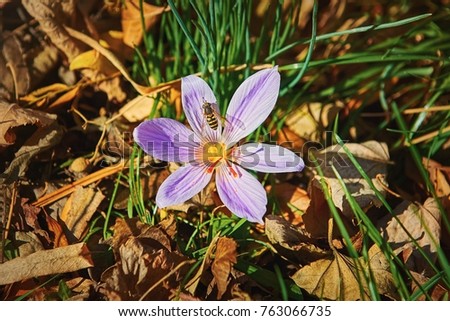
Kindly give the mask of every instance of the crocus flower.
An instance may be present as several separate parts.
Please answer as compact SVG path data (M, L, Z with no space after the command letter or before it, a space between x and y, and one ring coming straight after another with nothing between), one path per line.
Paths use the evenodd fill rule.
M301 171L304 167L302 159L290 151L280 146L262 143L248 143L238 146L237 143L261 125L273 109L278 96L280 84L280 75L276 67L257 72L244 81L236 91L229 104L225 119L221 118L214 93L204 80L193 75L182 78L182 104L190 129L179 122L169 118L157 118L143 122L133 131L134 139L145 152L158 159L170 162L181 162L185 164L171 174L161 185L156 196L156 204L161 208L182 203L200 192L211 180L214 174L218 194L225 206L237 216L252 222L261 222L266 211L267 195L261 183L244 168L267 173L273 173ZM216 126L210 126L206 116L205 107L211 107L217 120Z

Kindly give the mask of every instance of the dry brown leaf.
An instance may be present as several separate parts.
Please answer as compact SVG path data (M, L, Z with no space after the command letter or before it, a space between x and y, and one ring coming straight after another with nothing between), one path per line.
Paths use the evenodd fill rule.
M27 10L40 24L43 30L51 40L53 44L65 54L70 62L86 50L84 45L80 43L70 30L76 32L68 26L73 25L73 19L78 16L76 14L75 1L51 0L39 0L37 1L23 0L22 3ZM89 69L83 69L83 75L89 79L108 95L108 98L119 103L125 100L126 95L121 86L121 80L117 77L112 78L105 76L101 71ZM101 66L105 66L110 62L115 65L109 58L109 62L104 61ZM99 47L103 47L98 42L94 41ZM88 39L88 36L78 32ZM103 57L98 60L102 61ZM97 48L93 48L100 52Z
M15 242L17 245L17 251L20 257L24 257L29 255L38 251L44 250L44 247L36 234L32 232L26 232L18 231L14 233Z
M61 273L73 272L93 266L90 253L84 242L76 244L49 250L38 251L25 257L18 257L0 265L0 285L9 284L30 278Z
M53 239L53 248L62 247L69 245L69 242L60 223L48 215L45 215L45 219L48 227L48 231L52 233Z
M346 217L352 218L354 214L342 187L332 168L333 165L342 178L348 190L362 209L366 210L373 205L378 207L381 206L381 202L366 180L361 176L359 172L350 160L343 149L340 145L333 145L321 151L316 155L324 176L329 187L332 199L337 208L339 208ZM387 186L387 182L381 182L378 178L387 176L387 166L389 162L389 152L386 144L375 141L368 141L361 144L353 143L344 144L353 155L378 191L383 195L387 193L383 187ZM316 173L315 179L313 183L320 187L320 176Z
M352 301L361 299L365 300L370 298L368 289L362 273L368 273L368 267L361 259L359 264L349 257L335 251L334 258L330 258L321 259L303 267L294 274L292 278L298 286L302 288L310 294L322 299L331 300L345 300ZM396 288L391 274L389 271L389 264L379 248L374 245L369 251L369 263L371 271L377 286L378 293L394 298L397 298Z
M104 75L110 76L117 72L117 70L105 57L95 50L90 50L85 52L84 52L77 56L73 58L69 66L70 70L89 69L93 70L98 71Z
M216 246L215 255L211 268L212 273L214 276L212 283L216 284L218 290L217 295L217 299L220 300L227 289L228 285L230 281L230 276L233 265L237 263L237 245L236 241L230 238L224 237L220 237L218 241Z
M356 300L361 298L359 283L354 274L355 267L351 259L338 253L331 259L320 259L298 270L292 277L296 284L310 294L322 299L329 300Z
M114 233L112 238L109 239L105 242L112 246L113 250L117 250L120 246L126 242L128 238L133 237L150 238L158 242L168 250L172 249L171 248L171 240L168 233L166 233L165 229L167 222L161 223L157 226L151 226L141 222L139 218L134 218L130 219L117 219L112 229ZM171 234L175 233L172 230L170 233ZM171 226L170 223L167 227Z
M430 180L433 184L438 197L446 196L450 195L450 186L449 182L450 178L450 167L441 165L441 164L433 160L424 158L422 161L430 176Z
M109 161L109 163L117 163L125 159L128 159L132 153L133 147L129 144L131 132L124 132L124 129L119 126L118 122L111 122L106 127L106 135L103 143L101 147L103 157ZM105 120L107 124L109 122Z
M286 118L286 124L288 128L303 139L315 141L320 141L322 137L321 136L324 131L343 107L343 105L329 104L324 106L320 103L309 103L298 107Z
M65 106L69 106L69 103L79 94L81 87L82 86L76 86L66 91L52 102L50 104L48 107L49 111L50 110L58 108Z
M309 235L313 238L327 238L328 234L328 221L331 215L329 207L322 190L318 183L314 183L315 179L314 178L308 189L311 201L310 204L305 213L302 217L304 225L304 228ZM351 235L358 232L351 220L341 214L341 218L345 225L347 230ZM333 237L338 237L341 235L339 230L335 224L333 227Z
M368 253L369 263L368 261L368 265L363 258L360 258L360 261L365 271L371 271L373 275L374 279L376 283L378 293L386 296L392 299L399 299L397 288L392 275L390 271L390 263L381 250L375 243L369 250ZM366 284L364 282L366 290L368 291Z
M61 83L55 83L39 88L24 96L20 97L20 101L28 106L33 105L40 108L44 106L54 100L58 95L62 95L61 97L65 95L69 91L75 90L75 88L79 90L80 86L77 86L71 89L71 87L65 84Z
M127 45L132 48L139 45L142 41L143 33L141 14L141 10L139 4L139 0L126 0L123 8L121 12L121 17L122 29L124 34L123 38L123 42ZM143 14L145 27L145 31L149 30L158 20L161 14L169 8L156 6L143 2Z
M114 237L109 242L113 248L117 263L103 273L101 278L104 283L104 293L109 300L135 300L139 299L166 300L170 298L172 294L180 284L184 271L179 267L187 268L187 258L177 251L173 249L171 240L162 226L149 226L136 219L126 220L118 219L114 227Z
M113 52L102 46L99 42L84 34L78 31L68 27L65 27L65 30L73 37L81 41L96 50L107 58L120 72L127 81L142 95L146 95L158 93L169 89L175 87L179 86L181 80L178 79L152 87L143 86L139 84L134 81L126 68ZM119 77L116 77L111 80L114 81L118 81ZM90 75L89 79L90 78L96 79L95 75ZM106 92L110 94L114 94L107 91Z
M284 127L278 131L276 128L270 132L272 136L276 141L277 145L280 145L293 151L297 153L304 153L304 148L306 140L302 138L290 129L288 127Z
M309 206L310 202L310 198L308 194L305 190L290 183L285 182L276 184L272 187L268 188L268 192L273 191L275 197L280 205L283 217L294 225L300 225L303 221L302 216L305 212Z
M450 296L450 290L441 285L442 284L437 284L431 288L428 292L430 298L435 301L442 301ZM409 271L416 282L413 281L411 284L411 293L418 291L423 292L423 286L429 282L429 278L428 278L421 274L414 271ZM423 294L416 300L428 300L428 298Z
M26 142L21 147L15 154L15 158L11 162L6 171L0 175L0 184L10 184L16 181L21 177L23 177L32 158L41 152L57 144L61 139L62 128L55 122L46 127L38 128Z
M4 146L11 145L15 142L16 138L14 131L16 127L28 125L35 125L39 127L43 127L48 126L55 121L57 117L54 115L35 110L23 108L16 104L8 104L7 102L0 100L0 146Z
M24 95L37 86L56 65L58 61L58 51L54 46L47 44L43 41L39 41L35 31L31 33L29 28L18 28L11 33L6 31L3 32L0 39L0 76L0 83L10 92L20 96Z
M77 186L74 192L67 201L60 215L60 219L64 222L69 230L77 240L84 236L90 220L105 196L98 190L88 187L84 188L80 186Z
M331 255L331 252L320 248L317 244L317 240L310 238L304 230L300 229L284 219L284 218L272 215L265 215L265 232L268 238L278 253L292 261L297 262L302 264L306 264L321 258L323 258Z
M310 198L310 204L302 218L304 225L305 230L314 238L327 237L328 233L328 221L330 217L330 212L329 207L326 201L323 193L320 187L315 184L310 184L308 189Z
M408 234L416 241L418 246L427 254L432 261L435 261L437 256L437 248L439 247L441 234L441 217L438 205L433 198L428 198L423 205L412 203L408 201L404 201L395 208L393 213L397 219L388 216L379 221L377 225L382 232L383 236L389 243L396 254L403 253L402 257L406 265L409 269L421 273L425 272L430 273L434 273L426 261L416 247Z
M134 48L130 47L124 43L123 39L124 35L123 31L115 30L107 30L100 35L100 37L104 42L108 44L108 48L118 55L119 58L123 61L128 60L132 60L134 53Z
M67 56L70 61L84 51L82 47L79 43L72 39L63 26L66 25L70 25L76 15L75 1L55 0L22 0L23 5L30 15L34 17L40 24L43 30L51 40L56 47Z
M140 122L148 118L150 114L155 106L155 98L146 96L138 96L128 102L119 110L119 114L121 114L127 121L132 123L135 122Z
M202 278L206 274L205 271L210 267L212 260L211 258L212 254L216 247L219 237L219 235L216 235L211 242L208 247L201 265L196 274L186 283L185 288L191 295L195 295L195 293L197 289L197 287L200 282Z

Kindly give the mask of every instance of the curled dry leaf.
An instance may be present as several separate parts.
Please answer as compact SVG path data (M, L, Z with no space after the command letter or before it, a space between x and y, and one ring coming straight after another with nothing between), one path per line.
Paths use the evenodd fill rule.
M297 134L287 127L284 127L278 131L275 127L271 132L272 137L276 140L277 145L280 145L293 151L300 154L304 153L304 149L306 141L304 138L302 138Z
M123 36L123 42L130 47L138 46L141 43L143 35L142 21L139 0L126 0L123 8L121 12ZM149 30L158 20L160 16L167 8L152 5L142 1L143 5L142 11L145 27L145 31Z
M428 295L431 300L437 301L441 301L448 300L450 294L450 290L446 288L440 284L436 284L428 291ZM421 274L414 271L410 271L411 275L416 280L411 283L411 293L418 291L422 292L425 285L429 284L430 279ZM428 300L424 293L416 300Z
M177 83L174 83L167 98L168 101L164 100L159 100L157 104L155 104L156 101L154 96L138 96L128 102L119 110L119 114L126 120L131 123L141 122L147 119L151 113L155 112L155 108L157 110L168 103L175 105L176 113L181 115L181 93L178 87Z
M49 125L55 121L57 117L54 115L35 110L23 108L16 104L10 104L5 101L0 100L0 147L3 146L11 145L15 142L16 138L14 131L17 127L28 125L35 125L39 127L44 127Z
M421 273L425 272L430 273L434 273L432 268L429 265L414 243L414 240L422 251L426 253L431 260L435 262L437 255L437 250L440 244L441 230L441 214L437 202L432 198L428 198L423 205L412 203L408 201L404 201L395 208L393 213L395 217L388 216L380 220L377 224L384 237L389 243L396 254L402 253L402 258L408 268L414 271Z
M30 28L17 28L14 32L10 33L6 32L2 32L0 43L0 76L1 74L0 83L11 93L15 93L20 96L24 95L37 86L56 65L58 61L58 49L51 45L39 40L36 36L37 31L30 32Z
M446 196L450 196L450 183L449 185L450 177L450 167L441 165L441 164L433 160L424 158L422 161L430 176L430 180L433 184L438 197Z
M68 237L74 239L78 240L84 236L89 224L90 220L104 198L105 196L98 190L88 187L84 188L78 185L68 199L61 213L60 218L65 224L68 230L73 234Z
M156 226L152 226L145 224L138 219L140 218L134 218L130 219L117 219L112 229L114 233L112 238L108 239L106 242L108 244L115 250L119 249L120 246L125 243L128 238L133 237L150 238L156 241L169 250L171 249L171 240L166 232L164 228L166 226L172 226L165 222L160 224L163 228L160 228ZM173 234L173 231L170 232Z
M93 266L90 253L84 242L76 244L49 250L43 250L35 252L25 257L18 257L4 263L0 264L0 285L9 284L30 278L55 274L60 273L64 273L76 271Z
M48 103L49 105L48 109L56 108L67 104L74 99L81 89L81 85L76 85L72 87L62 83L53 83L53 84L39 88L24 96L19 99L28 106L32 105L40 108L44 108Z
M100 39L108 45L108 48L115 53L119 57L121 61L132 60L135 52L134 49L130 47L123 42L124 32L117 30L107 30L100 34Z
M326 239L328 236L328 221L331 216L330 210L324 194L320 185L314 178L308 189L311 201L310 204L305 213L302 217L304 225L304 228L309 235L313 238ZM342 220L345 225L346 229L350 235L357 233L357 230L350 219L340 214ZM332 232L333 238L342 236L339 230L335 224Z
M54 248L61 247L69 245L69 242L64 232L63 226L61 226L60 222L48 215L45 215L45 219L49 230L53 245ZM76 242L71 242L74 243Z
M70 26L74 24L73 18L78 16L76 14L75 1L51 0L40 0L36 1L26 0L21 0L24 6L31 16L33 16L40 24L43 30L51 40L54 45L63 53L67 56L70 63L77 57L85 51L85 47L73 34L68 31ZM100 70L84 69L83 75L98 85L99 89L105 92L110 100L114 100L120 103L125 100L126 95L121 86L121 82L118 77L110 78L105 76ZM103 62L100 66L105 66L109 64L103 57L99 57L98 61ZM98 55L96 53L92 53L90 57ZM99 42L94 41L100 46Z
M62 129L56 122L47 127L38 128L33 134L21 147L15 154L15 158L11 162L9 166L4 173L0 175L0 184L10 184L16 181L21 177L23 177L32 158L41 152L58 144L61 139Z
M350 301L359 300L366 300L370 298L367 282L365 281L364 274L368 276L369 266L377 287L378 293L393 298L397 298L397 291L391 274L389 271L389 264L383 254L375 244L369 251L369 264L365 263L362 257L357 263L351 258L334 251L334 258L329 258L321 259L303 267L294 274L292 278L298 286L302 288L310 294L322 299L331 300L346 300Z
M119 114L126 119L130 123L143 121L149 116L153 109L155 104L155 100L153 97L143 96L138 96L128 102L120 109Z
M201 265L197 271L197 273L186 283L185 288L191 295L195 295L196 290L198 285L203 277L205 277L206 273L205 273L209 268L211 264L212 259L211 257L216 247L217 243L219 239L219 235L216 235L211 241L205 254Z
M24 257L29 255L38 251L44 250L44 247L36 234L32 232L26 232L18 231L14 233L15 242L17 245L17 251L20 257Z
M358 280L355 276L354 272L355 268L354 264L351 259L337 252L334 257L330 259L320 259L298 270L292 277L296 284L310 294L322 299L329 300L356 300L361 298L360 290Z
M90 50L84 52L73 58L69 66L70 70L90 69L98 71L104 75L111 76L118 71L105 57L95 50Z
M312 141L320 141L322 133L335 118L339 111L343 108L343 104L329 104L324 106L320 103L307 103L295 109L296 110L287 117L286 122L287 127L293 132L302 138Z
M162 226L149 226L136 219L126 220L118 219L114 227L114 236L110 242L116 256L116 263L102 274L103 287L102 291L109 300L135 300L140 299L163 300L169 299L174 291L179 287L182 280L182 276L188 266L187 258L173 248L171 239ZM173 226L168 223L167 227Z
M43 30L51 40L56 47L68 57L69 61L80 54L83 50L82 46L71 37L63 27L65 25L70 25L72 20L76 15L75 1L53 0L22 0L23 5L30 15L34 17L40 24Z
M265 215L265 232L270 241L278 253L292 261L304 264L309 263L318 259L326 257L331 255L331 252L322 249L317 245L317 240L310 238L307 232L291 224L291 223L280 217L272 215Z
M333 202L342 212L347 218L352 218L354 214L340 182L333 171L332 165L340 175L348 190L355 200L364 211L373 205L377 206L381 206L381 202L378 198L368 182L364 179L349 158L343 148L339 145L333 145L319 152L316 156L324 175L324 177L329 187ZM375 141L368 141L361 144L353 143L349 143L345 144L350 153L354 156L377 190L384 196L387 183L378 179L387 175L387 166L389 162L389 152L386 144ZM312 183L320 186L320 177L317 173Z
M268 192L272 191L278 202L283 216L290 222L295 225L303 223L302 216L308 207L310 203L310 199L308 194L305 190L290 183L285 182L273 185L268 188Z
M67 27L64 29L73 37L81 41L96 50L107 58L120 72L125 79L142 95L146 95L158 93L169 89L175 87L179 87L182 80L178 79L161 84L157 86L151 87L143 86L135 82L125 67L113 52L100 45L100 43L88 36L83 33L71 28ZM121 100L118 99L125 95L122 91L117 99L119 101L123 101L123 99ZM91 79L95 79L95 74L86 75ZM115 93L106 91L107 94L113 96ZM120 78L116 77L111 80L116 81ZM109 84L105 81L104 83Z
M231 272L233 265L237 263L237 243L233 239L225 237L219 238L216 246L215 255L211 268L212 273L214 277L211 284L216 284L218 290L217 295L217 299L220 300L227 289L230 279Z

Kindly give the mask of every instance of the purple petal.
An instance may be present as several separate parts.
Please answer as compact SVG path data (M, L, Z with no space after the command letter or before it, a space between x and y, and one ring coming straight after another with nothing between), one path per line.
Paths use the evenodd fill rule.
M182 203L191 198L202 190L211 180L212 173L208 172L206 165L196 165L186 164L186 165L178 169L167 178L161 185L156 196L156 204L161 208Z
M174 120L166 118L159 118L142 122L139 126L135 128L133 134L135 142L147 153L158 159L166 161L187 162L194 160L194 152L199 146L199 139L192 131L182 124Z
M221 135L221 121L216 99L211 89L204 80L196 76L190 75L192 76L182 77L182 103L185 114L192 129L199 137L203 137L209 141L217 141ZM203 105L205 102L210 103L213 108L220 127L214 130L208 125L204 112Z
M223 164L217 168L216 183L218 193L220 198L226 207L239 217L244 218L251 222L263 223L263 217L266 211L267 199L266 193L260 182L245 170L238 166L230 163L229 165Z
M280 81L280 75L276 67L257 72L242 83L236 91L231 100L227 111L226 120L227 120L224 131L224 140L229 147L252 132L263 123L273 109L279 93Z
M238 164L245 168L267 173L295 172L300 171L304 168L304 163L301 158L291 151L283 147L276 145L272 145L260 143L248 143L234 149L232 155Z

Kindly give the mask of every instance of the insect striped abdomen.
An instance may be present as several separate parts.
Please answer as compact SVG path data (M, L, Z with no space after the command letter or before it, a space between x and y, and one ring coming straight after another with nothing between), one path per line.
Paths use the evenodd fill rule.
M216 130L218 127L218 121L211 103L205 102L204 102L202 106L203 110L203 113L206 118L206 121L208 125L211 129Z

